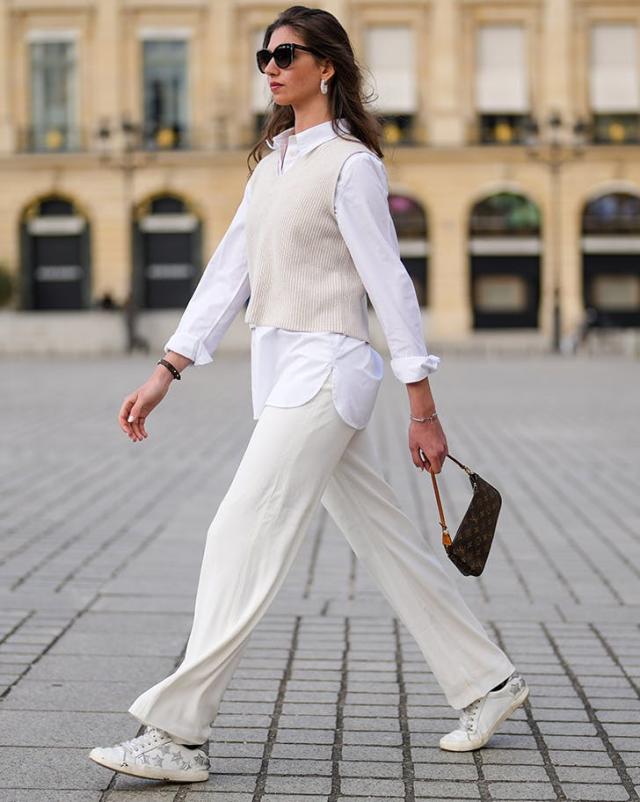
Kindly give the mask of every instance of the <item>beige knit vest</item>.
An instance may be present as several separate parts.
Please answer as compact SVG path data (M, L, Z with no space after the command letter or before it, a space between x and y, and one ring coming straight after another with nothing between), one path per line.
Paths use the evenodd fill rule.
M359 151L371 152L362 142L336 137L321 144L302 156L282 175L277 174L278 150L260 160L255 169L246 222L248 268L251 294L245 317L245 322L299 331L334 331L368 341L369 334L366 292L337 224L334 208L334 194L341 167L348 156Z

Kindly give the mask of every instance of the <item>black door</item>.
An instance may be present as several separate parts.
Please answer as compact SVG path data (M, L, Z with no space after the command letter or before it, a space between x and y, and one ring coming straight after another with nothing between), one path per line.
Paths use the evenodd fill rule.
M201 224L199 218L190 211L182 199L174 196L159 196L147 202L141 207L134 223L135 290L140 306L149 309L172 308L184 308L190 299L200 274L201 246Z
M538 312L540 296L539 259L537 255L518 255L471 255L471 283L473 318L474 329L519 328L538 328Z
M595 309L594 325L606 327L640 327L640 253L589 253L583 255L583 292L585 308Z
M33 308L42 310L47 309L79 309L83 307L83 299L84 269L82 265L82 246L81 237L76 234L66 236L38 236L33 238Z
M143 248L145 257L144 294L144 307L149 308L183 308L188 302L193 290L195 275L195 266L193 262L193 232L154 232L143 234Z
M48 310L69 310L87 308L89 304L90 287L89 276L90 255L89 226L84 218L76 212L73 203L63 198L49 197L36 202L27 212L21 226L22 268L24 279L22 283L22 304L25 309Z

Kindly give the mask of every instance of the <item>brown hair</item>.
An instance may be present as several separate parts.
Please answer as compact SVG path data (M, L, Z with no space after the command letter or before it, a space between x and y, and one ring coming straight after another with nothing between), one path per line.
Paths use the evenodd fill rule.
M355 56L347 33L335 16L325 10L296 5L286 9L266 28L263 40L263 47L267 47L273 32L281 26L291 26L302 38L304 44L324 54L333 64L335 72L328 84L328 99L331 112L333 129L337 135L341 136L336 119L345 118L349 124L351 136L360 140L380 157L384 158L381 147L382 125L378 117L364 107L372 97L363 95L363 75ZM258 141L251 150L247 159L250 174L269 148L266 142L295 123L294 111L290 105L280 106L271 101Z

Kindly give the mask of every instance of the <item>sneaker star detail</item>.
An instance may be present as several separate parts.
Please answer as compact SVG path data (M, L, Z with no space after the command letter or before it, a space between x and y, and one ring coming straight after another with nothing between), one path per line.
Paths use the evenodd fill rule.
M524 703L528 696L529 689L525 680L515 671L503 687L489 692L480 698L475 700L461 710L458 728L440 738L439 745L443 750L458 751L465 751L474 750L484 746L491 736L508 716Z
M191 749L174 741L167 732L158 728L148 726L140 736L126 740L111 747L94 747L89 754L89 758L100 765L119 772L144 778L182 782L208 781L210 764L208 753L201 748Z

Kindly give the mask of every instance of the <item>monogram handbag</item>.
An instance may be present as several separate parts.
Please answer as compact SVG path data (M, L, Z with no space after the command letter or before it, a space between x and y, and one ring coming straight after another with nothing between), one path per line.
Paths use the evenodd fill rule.
M439 513L442 532L442 542L448 556L457 568L465 575L480 576L485 566L493 539L502 501L501 496L497 489L451 455L446 455L468 474L473 493L472 498L453 539L449 533L444 514L435 474L430 472Z

